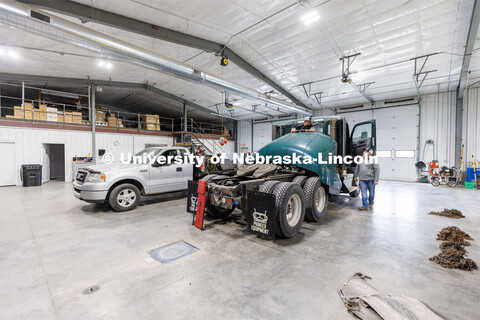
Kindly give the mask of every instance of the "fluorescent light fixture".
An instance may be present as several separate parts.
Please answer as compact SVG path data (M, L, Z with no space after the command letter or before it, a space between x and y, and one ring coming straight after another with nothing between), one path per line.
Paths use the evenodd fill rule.
M29 14L28 10L26 13L24 10L22 10L18 9L10 5L4 3L0 3L0 8L4 9L17 14L24 16L28 16Z
M319 20L320 18L316 11L312 11L306 14L301 17L301 21L305 24L310 24Z
M105 66L107 69L111 69L112 68L112 64L109 62L108 61L105 65Z
M8 56L13 59L15 59L13 60L17 59L18 55L16 52L10 49L8 51Z
M105 62L103 60L99 60L101 61L98 61L97 65L100 67L104 67L105 66Z

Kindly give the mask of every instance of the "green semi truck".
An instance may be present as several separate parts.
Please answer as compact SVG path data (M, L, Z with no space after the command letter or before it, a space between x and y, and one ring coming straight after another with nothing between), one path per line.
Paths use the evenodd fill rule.
M302 132L290 133L291 129L297 125L297 121L281 126L275 127L277 138L257 152L260 156L272 158L276 156L292 156L309 157L315 160L310 163L268 164L264 163L244 165L230 175L214 174L208 175L201 179L207 182L206 201L207 214L213 218L222 219L227 217L237 208L246 213L248 206L248 192L253 191L273 194L275 198L276 219L275 234L281 237L290 238L296 235L300 229L304 220L314 222L320 221L326 213L329 194L337 195L344 194L354 197L358 196L358 188L353 182L353 175L354 165L323 163L328 161L328 157L337 155L354 157L362 154L365 149L371 149L376 150L376 136L375 120L359 123L354 126L351 133L344 117L332 116L312 118L312 122L316 132ZM320 153L323 160L318 159Z

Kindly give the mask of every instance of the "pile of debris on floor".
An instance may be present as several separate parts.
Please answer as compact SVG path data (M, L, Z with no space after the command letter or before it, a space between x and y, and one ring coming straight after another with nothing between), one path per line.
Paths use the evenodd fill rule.
M450 226L442 229L437 236L437 240L441 240L443 241L440 245L441 253L430 258L430 260L435 262L446 268L453 268L470 271L477 268L477 264L471 259L466 257L467 251L465 247L470 245L469 240L474 240L465 232L454 226Z
M436 215L443 216L457 219L466 217L462 214L462 212L461 211L454 209L449 209L445 208L443 209L445 210L436 212L437 211L432 211L427 214L432 215Z

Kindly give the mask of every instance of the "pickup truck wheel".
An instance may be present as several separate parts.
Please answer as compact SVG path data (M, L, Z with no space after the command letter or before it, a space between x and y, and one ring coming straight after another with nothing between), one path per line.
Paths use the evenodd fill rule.
M326 192L321 183L321 180L317 177L312 177L307 180L304 186L306 209L305 216L308 221L313 222L317 222L321 220L324 216L326 212L328 204L328 200Z
M260 186L258 191L261 192L268 193L272 193L272 192L277 185L281 183L282 182L275 180L271 180L273 181L269 181L265 182Z
M276 230L276 234L281 237L287 238L291 238L295 236L302 226L305 215L305 196L303 190L299 185L288 182L284 182L277 185L273 192L276 198L277 219Z
M307 176L299 176L295 177L292 181L292 183L300 185L302 187L303 187L305 183L308 178Z
M131 184L121 184L113 189L110 193L108 201L113 210L119 212L131 210L137 206L140 199L140 191L135 185Z

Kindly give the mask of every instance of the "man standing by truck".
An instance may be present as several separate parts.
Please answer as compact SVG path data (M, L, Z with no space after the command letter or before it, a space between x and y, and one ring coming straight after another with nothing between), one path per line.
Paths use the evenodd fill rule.
M357 208L362 211L367 211L374 206L375 187L378 183L380 174L380 168L378 164L359 163L355 168L354 181L358 180L362 195L362 206ZM373 154L373 150L365 150L363 154L365 159L369 158Z

